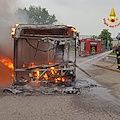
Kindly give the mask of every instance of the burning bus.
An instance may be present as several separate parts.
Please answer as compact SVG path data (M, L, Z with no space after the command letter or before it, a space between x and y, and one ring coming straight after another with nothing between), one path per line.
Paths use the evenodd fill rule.
M77 33L75 28L71 26L63 25L33 25L21 24L17 24L12 30L12 36L14 40L14 58L13 56L14 74L13 83L16 84L24 84L28 83L33 85L42 86L48 86L52 84L65 84L70 85L70 83L75 81L76 77L76 70L75 66L76 62L76 47ZM75 45L74 60L70 60L70 43L75 41Z

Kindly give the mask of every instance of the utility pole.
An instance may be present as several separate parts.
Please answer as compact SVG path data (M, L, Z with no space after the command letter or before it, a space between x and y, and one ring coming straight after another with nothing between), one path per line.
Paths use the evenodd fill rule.
M109 41L110 43L109 38L109 31L107 34L107 50L109 50Z
M118 37L116 37L118 41L117 48L119 46L120 34L119 32L117 36Z
M108 32L107 34L107 51L108 49Z

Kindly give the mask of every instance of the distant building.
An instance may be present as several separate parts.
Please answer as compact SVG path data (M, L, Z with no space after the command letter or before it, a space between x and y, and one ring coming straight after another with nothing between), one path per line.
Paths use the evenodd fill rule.
M120 46L120 39L119 42L117 38L113 38L112 45L113 43L113 47L118 45L118 42Z
M81 39L92 38L93 35L80 35L79 37L80 41Z

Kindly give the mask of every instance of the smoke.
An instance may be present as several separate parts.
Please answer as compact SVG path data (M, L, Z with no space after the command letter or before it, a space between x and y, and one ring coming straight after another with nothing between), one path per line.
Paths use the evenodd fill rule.
M4 0L0 1L0 56L7 56L11 57L12 55L12 44L11 33L11 29L15 24L17 20L15 18L15 14L14 14L17 8L16 4L17 4L16 0Z
M12 31L11 28L14 27L17 22L17 20L15 16L15 13L17 9L17 0L0 0L0 59L1 57L1 56L8 57L11 59L12 59L13 53L13 42L11 34ZM11 83L11 70L10 70L0 62L0 86L7 85Z
M23 24L28 24L29 22L29 18L25 10L18 8L18 9L15 14L17 19L18 23Z

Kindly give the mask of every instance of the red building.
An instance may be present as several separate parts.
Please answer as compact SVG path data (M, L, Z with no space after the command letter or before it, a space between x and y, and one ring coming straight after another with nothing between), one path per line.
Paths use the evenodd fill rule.
M83 40L79 40L78 43L78 52L79 56L84 56L94 54L100 54L101 52L101 40L100 39L94 40L96 39L81 39Z

